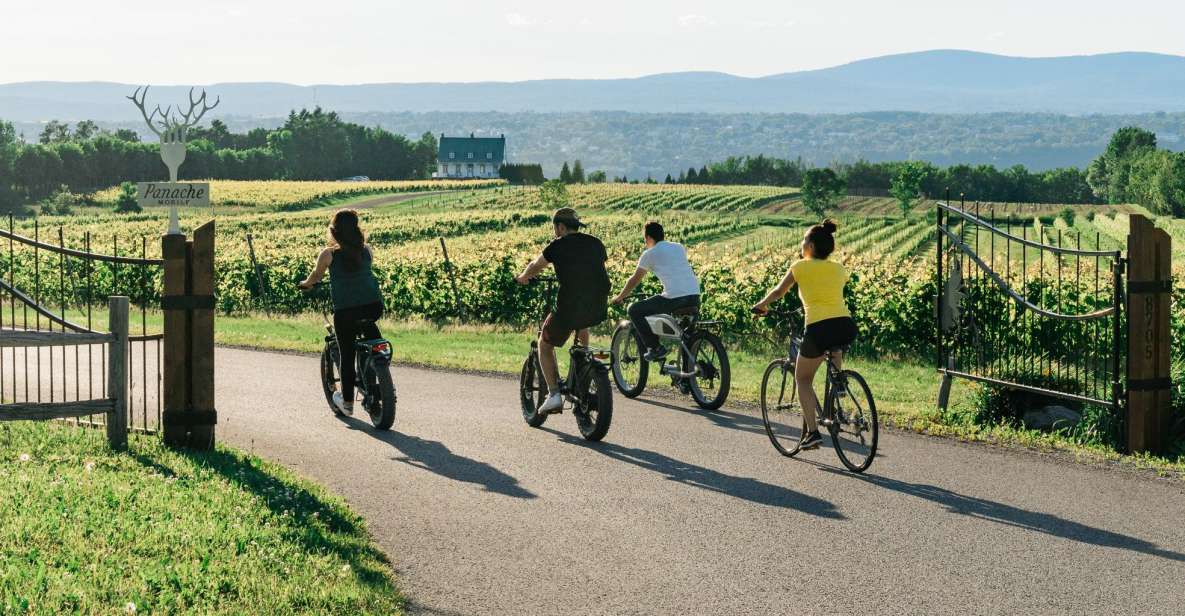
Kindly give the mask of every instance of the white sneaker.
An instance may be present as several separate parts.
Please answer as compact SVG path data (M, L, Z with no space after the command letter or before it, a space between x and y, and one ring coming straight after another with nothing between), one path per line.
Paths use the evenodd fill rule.
M563 398L561 394L557 392L558 393L552 393L537 410L538 413L549 414L562 410L563 404Z
M335 391L332 396L334 405L343 415L352 416L353 412L352 403L347 405L340 391Z

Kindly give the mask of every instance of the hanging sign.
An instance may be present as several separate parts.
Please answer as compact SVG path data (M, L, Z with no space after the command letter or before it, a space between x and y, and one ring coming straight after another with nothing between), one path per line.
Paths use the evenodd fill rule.
M140 182L138 186L138 202L143 207L157 206L176 207L198 207L205 208L210 207L210 194L209 183L167 182Z

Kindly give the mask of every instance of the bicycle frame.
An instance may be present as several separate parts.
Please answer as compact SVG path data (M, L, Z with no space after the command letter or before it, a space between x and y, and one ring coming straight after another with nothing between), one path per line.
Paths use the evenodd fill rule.
M585 378L590 370L597 369L608 369L603 360L612 359L611 352L606 350L592 347L585 347L576 335L569 350L570 361L567 376L559 378L557 383L562 394L569 396L572 392L572 384L580 382ZM540 319L536 338L531 341L531 348L538 358L538 340L543 331L543 325L547 314L554 311L554 304L555 288L558 283L556 279L548 277L538 277L533 280L545 285L546 306L543 318Z

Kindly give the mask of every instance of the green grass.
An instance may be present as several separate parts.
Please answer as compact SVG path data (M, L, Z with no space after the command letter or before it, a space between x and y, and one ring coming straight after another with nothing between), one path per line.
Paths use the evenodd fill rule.
M359 518L338 498L274 465L228 448L204 454L169 451L156 436L132 436L128 453L109 451L103 432L56 422L0 423L0 614L120 613L281 614L396 614L402 612L402 598L394 586L388 562L372 544Z

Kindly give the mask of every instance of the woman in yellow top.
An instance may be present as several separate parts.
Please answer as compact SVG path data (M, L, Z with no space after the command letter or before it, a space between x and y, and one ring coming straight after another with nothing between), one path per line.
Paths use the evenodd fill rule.
M808 432L801 441L802 449L817 448L822 440L817 427L818 398L813 388L813 380L821 363L825 352L851 344L859 333L844 300L843 289L851 275L841 264L828 260L835 247L834 235L838 227L831 218L807 230L801 246L802 259L795 262L778 285L752 308L756 314L766 314L770 304L785 296L796 283L799 288L799 296L804 307L806 330L794 371L806 426ZM842 365L842 352L834 352L833 359L837 366Z

